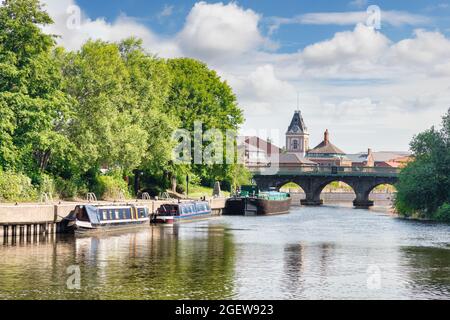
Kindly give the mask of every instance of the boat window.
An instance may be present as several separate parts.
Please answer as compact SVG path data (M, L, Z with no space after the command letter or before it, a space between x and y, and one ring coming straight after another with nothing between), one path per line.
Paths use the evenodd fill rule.
M115 212L115 219L118 220L119 220L119 212L117 209Z
M107 210L102 210L102 220L107 220Z

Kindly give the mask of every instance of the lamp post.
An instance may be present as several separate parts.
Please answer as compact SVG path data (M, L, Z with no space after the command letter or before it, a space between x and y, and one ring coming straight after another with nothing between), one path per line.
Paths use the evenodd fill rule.
M188 199L189 196L189 175L186 175L186 195Z

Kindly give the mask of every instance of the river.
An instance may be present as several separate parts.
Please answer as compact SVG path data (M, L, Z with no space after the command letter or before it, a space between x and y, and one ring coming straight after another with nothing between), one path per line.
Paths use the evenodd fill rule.
M317 208L297 207L288 215L265 217L222 217L169 227L153 226L126 232L88 237L61 236L31 242L3 243L0 247L0 299L394 299L450 299L450 226L445 224L408 221L389 216L383 208L372 210L357 210L347 207L329 205Z

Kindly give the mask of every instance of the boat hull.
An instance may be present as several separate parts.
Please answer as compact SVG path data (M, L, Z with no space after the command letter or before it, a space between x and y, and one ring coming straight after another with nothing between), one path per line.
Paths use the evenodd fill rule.
M109 232L128 229L136 228L150 225L150 218L140 219L140 220L109 223L93 224L89 222L79 221L78 220L68 224L67 232L71 233L80 234L102 232Z
M267 215L276 215L289 213L292 200L288 198L284 200L270 200L254 198L236 198L231 198L227 200L224 215L242 215L246 216Z
M198 220L201 220L213 217L213 213L207 213L205 214L199 214L183 216L161 216L157 215L152 219L152 223L157 224L172 224L177 223L190 222Z

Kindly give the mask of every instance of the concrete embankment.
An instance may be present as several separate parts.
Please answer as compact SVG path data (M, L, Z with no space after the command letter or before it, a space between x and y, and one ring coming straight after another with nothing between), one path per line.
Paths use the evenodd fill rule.
M59 233L61 228L61 221L72 213L77 205L84 205L89 204L86 202L57 202L59 203L38 204L34 203L26 204L0 204L0 237L7 236L13 237L20 236L24 236L40 234L52 234ZM112 204L116 205L127 204L135 204L148 206L150 213L155 213L160 206L175 201L159 200L135 200L126 202L101 202L103 201L88 203L92 205L97 204L107 205ZM208 200L214 214L220 216L225 205L226 198L214 198Z

